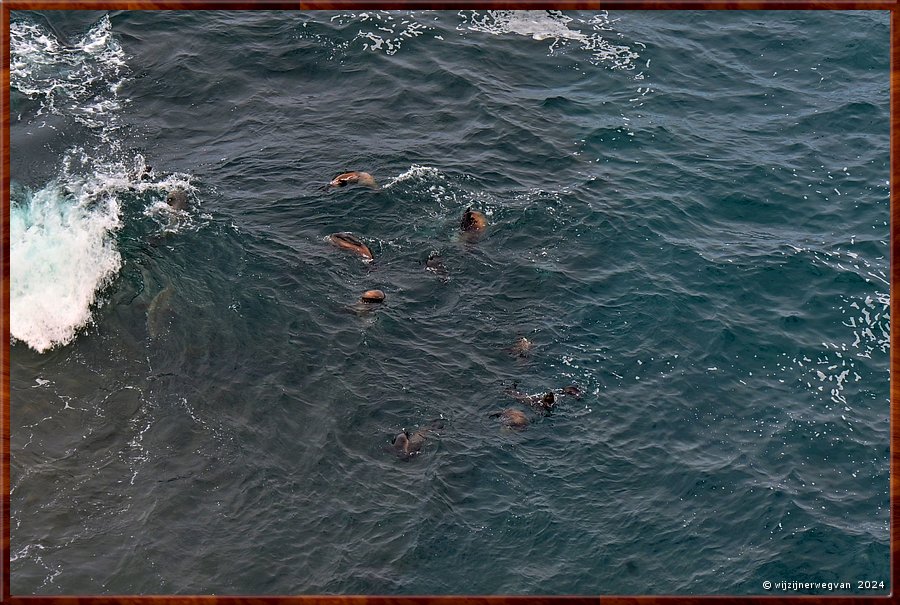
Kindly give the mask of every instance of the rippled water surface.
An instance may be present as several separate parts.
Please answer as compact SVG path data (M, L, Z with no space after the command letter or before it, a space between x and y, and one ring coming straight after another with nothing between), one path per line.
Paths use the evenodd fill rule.
M293 593L466 594L885 594L889 591L888 402L888 12L209 12L46 12L11 13L12 592L16 594ZM367 170L382 187L318 188L346 170ZM375 255L372 263L325 240L340 230L355 233ZM426 438L418 455L398 458L390 443L396 434L421 430ZM558 395L549 415L520 399L574 384L581 395ZM458 223L468 207L483 213L489 224L480 237L462 237ZM848 582L842 589L767 590L765 582ZM497 414L510 407L528 416L525 430L505 428ZM164 200L177 189L188 193L189 208L173 213ZM382 305L356 303L372 287L387 295ZM534 344L525 357L509 350L522 336ZM425 261L434 251L446 271L426 271Z

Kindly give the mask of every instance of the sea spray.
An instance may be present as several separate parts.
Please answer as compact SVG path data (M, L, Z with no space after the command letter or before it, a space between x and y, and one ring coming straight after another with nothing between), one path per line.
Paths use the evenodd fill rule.
M96 299L97 292L110 282L121 266L121 256L109 234L121 226L118 203L113 195L93 204L77 201L55 181L35 192L24 191L23 199L13 201L10 214L10 328L13 338L23 341L39 352L70 342L79 330L91 321L91 307Z
M42 25L28 20L14 19L10 24L10 86L15 90L40 104L35 116L20 116L14 119L30 118L46 114L66 115L78 122L103 134L110 131L122 104L117 94L125 79L126 58L123 49L113 34L110 18L105 14L90 30L72 44L64 44Z

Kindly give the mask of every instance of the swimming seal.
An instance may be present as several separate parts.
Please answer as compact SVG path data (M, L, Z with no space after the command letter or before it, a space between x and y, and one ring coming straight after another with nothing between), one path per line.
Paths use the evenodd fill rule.
M556 403L556 399L554 394L552 391L548 391L538 399L532 401L532 405L537 407L544 411L544 412L548 413L552 410Z
M481 212L473 211L470 206L466 210L460 222L460 229L465 232L477 232L481 231L486 227L487 223L486 217Z
M580 400L582 397L582 392L580 388L575 385L571 385L563 388L559 391L560 394L569 396L573 397L577 400Z
M174 211L186 211L189 205L189 200L186 192L182 189L177 189L167 194L166 202Z
M385 300L385 296L384 292L378 289L372 289L364 292L358 301L345 307L346 311L361 317L369 315Z
M513 346L508 349L508 350L512 355L523 359L528 357L533 347L533 342L524 337L519 337L516 341Z
M331 234L328 238L334 245L340 248L354 251L367 260L373 260L373 255L369 248L360 240L351 234L346 232Z
M380 303L384 301L385 295L383 291L378 289L367 290L367 291L363 293L360 300L364 303Z
M376 190L382 189L377 184L374 179L369 173L358 171L353 171L340 174L335 177L327 184L318 189L327 191L333 188L339 188L351 184L357 184L366 186Z
M420 453L425 443L426 437L429 432L443 428L443 422L439 420L434 420L429 427L423 427L411 434L407 431L400 432L393 438L391 444L393 451L399 458L407 460L412 457Z
M147 307L146 327L148 336L151 341L155 340L161 336L167 328L171 321L172 317L173 308L171 300L176 288L171 284L167 284L164 288L155 295Z
M550 413L556 404L556 397L552 390L540 395L529 395L517 389L517 383L514 383L512 387L506 389L505 393L509 395L521 403L528 405L546 415Z
M529 420L526 414L520 410L513 408L507 408L501 411L491 414L491 417L499 417L501 425L508 428L516 430L523 430L527 427Z
M432 251L425 262L425 266L426 270L443 278L447 278L449 273L444 265L440 256L437 251Z

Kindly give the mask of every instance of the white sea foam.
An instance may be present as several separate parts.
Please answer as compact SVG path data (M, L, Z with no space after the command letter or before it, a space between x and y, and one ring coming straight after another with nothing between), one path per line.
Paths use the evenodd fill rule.
M399 175L389 180L384 186L384 188L388 188L397 183L417 178L439 177L442 173L437 168L412 164L410 168Z
M71 45L65 45L36 23L18 20L10 23L11 88L41 103L36 115L47 113L70 116L89 127L109 132L116 125L112 121L122 104L115 94L125 78L126 56L112 32L112 26L108 16L103 16L87 33Z
M475 11L458 11L460 21L455 27L462 35L473 32L501 35L513 34L530 37L539 41L550 40L549 53L571 44L590 53L590 64L630 70L635 68L640 54L627 44L617 44L610 41L613 36L624 37L611 29L613 21L606 11L601 11L584 20L559 11L545 10L493 10L482 13ZM428 34L430 38L444 42L444 36L436 35L432 22L443 19L442 13L430 11L413 11L399 13L395 11L342 12L330 18L332 23L355 26L359 28L353 39L334 45L337 57L353 45L362 45L363 50L393 55L400 51L406 41ZM322 40L321 35L303 33L303 37L309 36Z
M120 226L118 201L112 196L93 204L77 200L55 181L12 205L10 215L10 325L12 337L23 341L39 352L70 342L78 330L90 322L97 291L110 282L121 266L121 257L109 235Z
M391 11L372 11L359 13L341 13L332 17L331 21L340 24L355 24L360 28L354 38L337 46L338 50L345 50L354 43L361 43L363 50L375 52L383 52L388 55L393 55L401 49L404 41L409 39L418 37L433 29L425 22L428 12L421 12L417 15L415 11L401 14Z
M493 10L482 14L473 10L470 15L460 11L463 21L457 29L500 35L512 34L530 37L538 41L553 40L549 48L550 53L570 43L576 43L581 49L591 52L591 64L603 64L618 69L634 69L636 60L641 56L628 45L612 43L602 32L608 32L611 21L605 11L598 13L585 22L558 11L527 11ZM570 26L585 27L588 33Z
M867 279L873 287L870 294L841 296L841 304L835 307L842 313L841 324L849 329L847 337L834 342L822 342L821 349L810 351L809 356L799 355L790 358L790 362L780 363L778 369L789 379L806 387L813 397L822 402L815 407L816 412L830 414L836 423L838 418L851 432L857 415L855 407L869 405L859 397L858 387L851 387L854 396L849 398L845 388L870 377L866 368L872 358L887 363L890 343L890 300L888 291L878 291L879 284ZM790 246L794 254L809 256L811 264L824 265L839 273L850 273L863 277L867 275L878 277L871 272L881 270L857 253L839 250L824 251ZM789 358L788 353L782 353L785 359Z

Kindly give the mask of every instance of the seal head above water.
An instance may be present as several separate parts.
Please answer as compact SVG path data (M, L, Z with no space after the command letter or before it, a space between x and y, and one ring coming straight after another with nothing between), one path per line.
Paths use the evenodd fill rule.
M487 220L484 214L478 211L473 211L470 207L466 209L460 222L460 229L465 232L478 232L483 231L487 224Z
M189 206L189 199L187 194L184 190L179 188L172 191L167 195L166 202L174 211L186 211Z
M383 291L379 289L371 289L373 290L368 290L363 293L360 299L361 302L366 303L382 303L385 299L385 295Z
M385 295L383 291L378 289L372 289L364 292L358 301L346 307L345 310L360 317L369 315L375 311L385 299Z
M376 190L382 189L377 184L372 175L366 172L358 171L352 171L337 175L327 184L319 188L326 191L331 190L329 189L344 187L351 184L357 184L369 187Z

